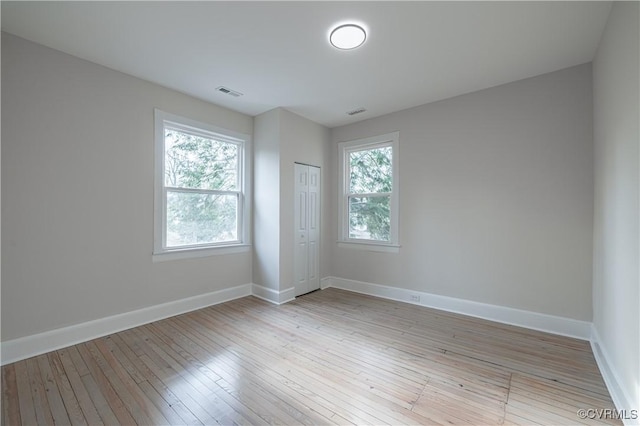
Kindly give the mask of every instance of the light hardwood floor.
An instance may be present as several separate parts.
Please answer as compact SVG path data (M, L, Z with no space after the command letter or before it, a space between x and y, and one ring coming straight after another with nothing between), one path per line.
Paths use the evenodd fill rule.
M312 293L282 306L274 306L251 296L146 325L2 367L2 423L6 425L65 424L113 425L118 424L350 424L622 424L614 420L580 420L577 409L614 409L587 342L571 339L334 289Z

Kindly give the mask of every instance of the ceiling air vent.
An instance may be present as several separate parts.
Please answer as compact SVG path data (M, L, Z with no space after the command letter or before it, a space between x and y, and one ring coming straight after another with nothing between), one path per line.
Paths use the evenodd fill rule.
M364 108L357 108L357 109L350 111L347 112L347 115L351 116L365 112L367 110Z
M217 91L234 97L239 97L243 95L242 93L235 91L223 86L220 86L216 88Z

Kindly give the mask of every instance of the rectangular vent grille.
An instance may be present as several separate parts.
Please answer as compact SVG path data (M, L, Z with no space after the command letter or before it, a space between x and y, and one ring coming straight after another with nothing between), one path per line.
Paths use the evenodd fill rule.
M243 95L242 93L238 92L223 86L220 86L216 88L216 90L222 93L235 97L239 97Z
M350 111L347 112L347 115L351 116L365 112L367 110L364 108L360 108Z

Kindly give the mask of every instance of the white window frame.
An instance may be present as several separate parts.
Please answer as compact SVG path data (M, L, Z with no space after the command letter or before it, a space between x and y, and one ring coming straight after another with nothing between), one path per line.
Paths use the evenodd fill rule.
M338 143L339 179L339 215L338 246L342 247L357 248L373 251L392 252L398 252L400 247L398 227L399 217L399 131L361 139L342 142ZM390 241L383 241L364 239L349 238L349 206L348 201L350 184L349 179L350 175L348 157L351 152L388 146L392 147L392 190L390 200Z
M161 261L242 252L248 252L250 248L250 203L251 197L250 186L251 178L250 174L251 166L251 140L250 136L166 112L154 108L155 151L154 178L154 232L153 261ZM166 247L166 221L167 189L165 185L165 127L176 129L226 142L237 144L239 148L239 174L238 205L238 237L236 241L175 247Z

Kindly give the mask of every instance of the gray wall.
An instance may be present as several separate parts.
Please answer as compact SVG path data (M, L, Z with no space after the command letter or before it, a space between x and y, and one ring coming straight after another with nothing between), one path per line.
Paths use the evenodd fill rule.
M333 176L337 176L336 143L400 130L400 253L374 253L348 248L332 247L332 272L337 277L397 287L582 320L591 321L593 174L591 65L587 64L434 103L346 126L333 129ZM332 242L337 239L337 216L332 212ZM338 188L334 177L331 188Z
M253 283L278 291L280 286L280 187L280 109L273 109L254 118L254 188L253 218L254 222L253 273Z
M325 240L328 227L330 192L327 169L329 164L330 130L325 127L282 108L277 108L255 117L255 186L254 190L255 210L254 282L265 287L280 291L293 287L294 221L294 163L299 162L320 167L323 178L321 216L321 252L320 277L329 275L329 252L330 246Z
M323 222L321 275L365 281L589 321L592 317L606 349L629 390L638 382L638 235L638 96L637 10L638 4L615 5L594 65L596 167L594 220L591 67L586 64L331 130L279 108L255 118L248 117L3 33L2 40L2 263L2 339L8 340L233 286L254 282L279 291L292 286L293 161L299 161L323 167ZM153 107L243 133L255 133L254 194L254 252L157 263L151 261L153 226ZM337 142L381 134L400 130L400 253L377 253L336 247Z
M640 262L639 240L640 148L639 66L640 32L639 26L640 6L637 2L615 2L594 62L595 209L594 232L594 273L593 322L608 362L621 386L630 406L618 408L639 409L632 404L640 401Z
M320 278L329 275L329 267L328 263L330 246L326 240L326 232L330 226L327 220L330 207L328 194L333 192L328 180L328 169L330 158L330 129L286 110L281 111L282 135L281 168L280 175L281 185L280 208L281 244L280 255L281 283L282 289L292 287L294 283L294 267L293 263L294 251L294 192L295 184L294 163L299 162L320 167L322 180L321 195L320 273Z
M7 340L251 282L252 278L251 252L187 260L152 263L153 231L153 175L154 144L153 107L242 133L252 134L252 118L23 40L7 34L2 34L2 339Z

